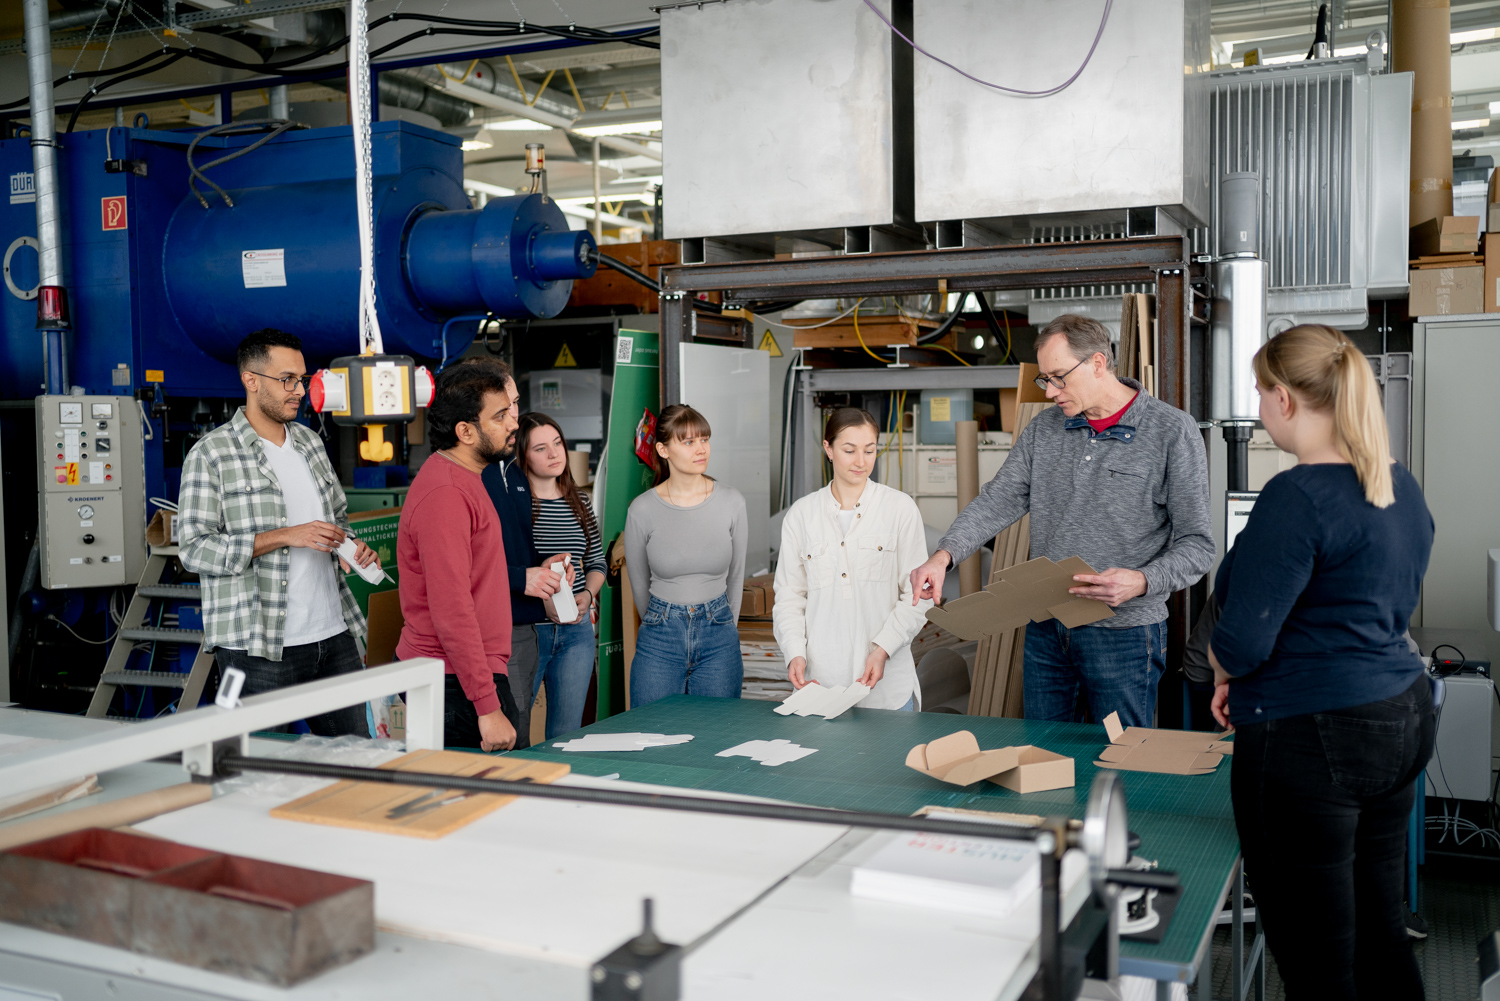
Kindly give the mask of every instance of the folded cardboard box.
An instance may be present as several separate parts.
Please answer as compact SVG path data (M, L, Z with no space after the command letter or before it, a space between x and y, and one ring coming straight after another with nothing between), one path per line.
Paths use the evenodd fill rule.
M965 786L987 779L1019 793L1027 793L1074 786L1074 759L1031 745L1023 745L981 751L976 738L970 731L963 730L931 742L913 747L906 758L907 766L950 784Z
M149 546L165 547L178 544L178 527L176 522L177 516L175 512L163 509L156 512L147 527L146 540Z
M1458 315L1484 312L1485 301L1484 277L1486 269L1480 266L1414 269L1409 272L1410 289L1409 310L1411 316Z
M1075 556L1057 563L1042 557L1002 570L999 580L980 591L927 611L928 620L967 641L1025 626L1028 621L1043 622L1055 618L1069 628L1075 628L1113 616L1114 612L1103 602L1070 594L1069 589L1077 585L1073 575L1098 573L1085 560Z
M1410 245L1413 256L1450 253L1475 253L1478 249L1480 220L1478 216L1444 216L1431 219L1412 227L1410 231Z
M740 617L758 618L771 616L774 605L774 575L768 574L745 579L742 585L743 593Z
M1095 766L1117 769L1180 775L1198 775L1212 773L1224 756L1233 752L1233 744L1209 733L1122 726L1117 713L1111 713L1103 722L1111 744L1101 751Z

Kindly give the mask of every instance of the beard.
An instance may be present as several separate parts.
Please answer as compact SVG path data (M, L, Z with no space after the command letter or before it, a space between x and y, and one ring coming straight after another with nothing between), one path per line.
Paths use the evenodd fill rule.
M262 415L268 419L277 423L286 424L293 423L300 412L302 400L297 400L297 407L288 414L290 399L284 399L279 402L270 397L264 389L257 396L257 407Z
M477 433L479 440L476 446L476 451L478 455L485 464L495 463L506 457L514 451L514 435L509 436L504 444L497 446L487 433L481 430Z

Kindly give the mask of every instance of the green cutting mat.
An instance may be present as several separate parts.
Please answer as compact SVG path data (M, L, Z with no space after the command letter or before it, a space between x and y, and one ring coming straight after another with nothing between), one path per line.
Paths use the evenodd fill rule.
M515 754L566 761L580 774L618 774L625 780L765 797L810 805L908 815L926 805L1082 817L1095 771L1093 760L1108 740L1100 726L937 714L854 709L834 720L775 715L773 702L703 697L674 696L594 724L558 741L584 733L641 732L694 734L692 742L631 752L574 753L552 748L553 741ZM1172 776L1122 771L1131 827L1143 839L1139 853L1180 874L1185 890L1164 940L1158 945L1122 942L1123 971L1171 977L1165 966L1176 967L1183 978L1221 904L1221 895L1240 853L1229 794L1229 765L1226 761L1210 776ZM904 766L910 747L964 729L972 731L983 749L1030 743L1075 758L1074 788L1022 795L985 781L969 789L948 785ZM819 753L772 768L745 757L716 757L718 752L753 739L788 739Z

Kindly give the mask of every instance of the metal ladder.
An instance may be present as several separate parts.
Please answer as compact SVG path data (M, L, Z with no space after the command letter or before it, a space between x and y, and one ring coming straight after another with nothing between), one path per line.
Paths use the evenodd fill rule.
M215 657L204 649L204 631L143 625L154 601L165 599L200 599L202 590L198 584L170 584L161 582L162 575L177 557L178 546L152 546L143 574L117 631L114 643L86 714L95 718L106 718L116 691L123 686L181 689L178 710L196 709ZM126 669L135 644L142 641L196 647L196 654L189 672L155 671L132 671Z

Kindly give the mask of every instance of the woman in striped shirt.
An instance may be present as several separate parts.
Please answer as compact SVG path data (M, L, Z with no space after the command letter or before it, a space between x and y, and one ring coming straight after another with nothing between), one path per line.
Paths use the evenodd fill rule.
M534 694L545 684L547 696L546 738L551 738L581 728L585 702L594 668L596 646L593 619L599 592L605 582L607 566L603 553L600 530L587 498L579 491L568 468L568 444L555 420L543 414L532 413L521 416L517 437L517 452L531 488L533 533L537 552L568 554L574 564L573 590L579 616L569 623L559 623L551 598L545 601L550 621L537 625L538 657Z

